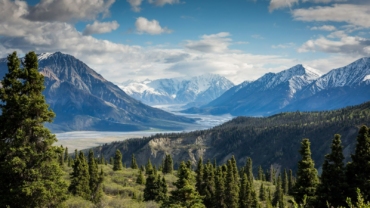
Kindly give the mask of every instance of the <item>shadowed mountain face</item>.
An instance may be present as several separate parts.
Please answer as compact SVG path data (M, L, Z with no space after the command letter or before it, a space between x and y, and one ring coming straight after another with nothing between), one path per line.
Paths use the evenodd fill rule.
M305 66L299 65L278 73L269 73L252 82L246 82L236 86L227 91L218 98L207 104L199 108L191 108L182 112L191 113L220 114L230 113L234 115L264 116L287 111L298 111L330 110L341 108L346 106L359 104L370 100L370 58L363 58L345 67L332 70L321 77L314 69Z
M174 115L158 109L150 107L132 98L114 84L106 80L99 74L79 60L69 55L57 52L55 53L47 53L39 55L39 71L44 75L46 88L43 93L52 110L56 113L57 116L53 124L46 124L54 131L96 130L105 131L122 131L143 130L152 128L156 128L172 130L180 130L194 122L194 120L179 116ZM0 76L3 77L7 72L6 59L0 59Z

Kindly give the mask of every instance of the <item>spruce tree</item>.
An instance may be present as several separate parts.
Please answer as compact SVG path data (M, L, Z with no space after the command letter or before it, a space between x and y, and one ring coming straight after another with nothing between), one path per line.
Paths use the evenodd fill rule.
M249 181L248 177L246 173L243 173L242 180L241 178L241 183L239 195L239 207L242 208L246 208L250 207L252 200L251 185Z
M348 195L355 201L357 196L356 189L359 188L362 194L365 201L370 201L370 142L370 135L368 127L364 125L360 129L357 138L357 142L356 146L355 153L351 155L352 161L347 166L347 170L346 174L349 188Z
M346 206L346 198L345 193L346 187L345 180L345 172L344 165L343 161L344 159L341 142L339 134L335 134L333 139L331 149L331 153L325 156L325 160L322 168L321 181L319 185L317 190L318 202L317 206L324 207L329 203L331 206L335 207Z
M204 197L203 201L205 206L208 207L213 207L214 203L215 192L215 188L214 169L212 164L211 164L209 160L205 166L203 178L203 182L202 189L203 193L199 193Z
M245 174L246 172L249 182L249 183L253 184L254 177L253 174L253 166L252 159L249 157L248 156L246 163L245 170Z
M259 180L263 181L265 177L264 178L264 173L262 168L263 167L259 166L258 171L258 180Z
M57 205L66 199L67 184L62 179L63 173L57 161L58 155L62 153L61 148L52 145L58 140L48 129L43 126L45 122L51 122L55 115L49 108L42 93L44 89L44 77L38 71L38 63L36 54L32 52L27 53L24 59L23 68L20 68L20 62L15 51L7 57L8 72L1 81L0 96L0 185L0 207L52 207Z
M264 187L264 183L262 181L261 184L259 191L259 195L260 201L265 201L266 199L266 191Z
M65 148L64 157L64 162L67 163L69 159L68 151L68 147Z
M294 189L293 195L296 202L300 204L303 203L303 199L306 194L307 197L307 203L312 205L316 198L316 189L319 181L318 180L317 171L314 166L314 162L311 157L310 143L308 139L304 139L301 143L301 147L300 152L302 159L298 163L297 180Z
M150 159L149 158L145 168L145 174L147 175L151 173L153 171L154 171L152 164Z
M139 171L136 181L137 184L144 185L145 183L145 178L143 174L141 169L139 169Z
M102 196L101 191L102 193L102 188L101 184L103 180L102 176L103 175L99 174L98 166L95 160L93 151L90 148L88 159L89 157L89 164L88 162L89 168L89 174L90 178L89 183L91 194L91 201L95 203L101 202L100 201Z
M162 176L162 180L159 174L157 180L157 181L159 189L158 194L158 195L155 200L157 202L166 203L168 200L168 194L167 196L168 189L167 184L165 180L164 176Z
M283 178L282 185L282 186L284 194L285 194L287 195L289 191L289 182L288 175L286 169L284 169L284 174L282 180Z
M215 204L220 208L227 208L226 202L225 187L225 183L224 176L223 172L222 167L218 167L216 172L215 181L215 196L214 200L215 200L214 204Z
M288 192L291 196L293 192L293 188L295 184L295 181L292 170L290 168L288 178L288 190L289 190Z
M169 155L169 154L165 156L164 166L163 169L163 173L166 174L172 174L173 170L173 161L171 155Z
M157 181L157 176L154 172L153 168L149 168L151 169L147 169L147 171L148 177L147 175L144 191L144 201L148 201L155 200L158 198L160 189L159 184Z
M202 191L203 186L203 182L204 168L203 161L201 157L200 157L198 161L197 168L195 172L196 172L196 188L198 192L202 195L203 195L203 189Z
M239 186L238 182L235 178L234 170L234 166L232 160L228 160L227 163L227 172L225 184L226 193L224 194L226 195L225 202L229 208L237 208L239 204L238 202L239 200Z
M282 183L281 176L279 175L276 186L276 188L274 196L272 203L272 204L278 208L283 208L285 207L284 202L284 195L282 187Z
M135 156L136 155L132 154L131 167L133 169L138 169L138 167Z
M113 170L116 171L121 170L123 169L122 160L122 155L119 149L117 149L115 155L113 163Z
M188 166L185 162L181 162L178 171L178 180L173 184L177 187L176 188L175 190L171 191L172 196L171 194L169 201L169 206L178 205L182 207L197 207L201 208L204 207L202 198L196 190L193 181L194 180L191 171Z
M68 189L73 195L79 196L87 200L91 200L91 192L89 182L90 184L90 178L88 165L85 157L82 151L81 150L77 158L75 159L73 167L73 172L69 175L71 175L71 183Z

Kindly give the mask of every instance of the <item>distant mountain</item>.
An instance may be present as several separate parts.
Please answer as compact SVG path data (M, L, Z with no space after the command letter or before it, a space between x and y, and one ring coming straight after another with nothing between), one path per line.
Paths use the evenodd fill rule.
M167 104L186 104L190 103L196 106L201 104L205 104L217 98L227 90L234 86L234 84L226 78L219 75L211 74L207 74L200 76L192 77L188 79L182 78L163 79L138 81L127 81L118 85L129 95L142 102L150 105Z
M72 56L58 52L54 53L46 53L38 55L39 65L39 71L44 75L46 88L43 93L52 110L56 113L57 116L53 124L47 126L54 131L94 130L107 131L122 131L143 130L153 128L179 130L194 122L194 120L172 114L146 105L134 99L129 96L117 86L105 79L84 63ZM0 80L7 71L6 59L0 59Z
M186 112L198 112L216 114L224 114L229 113L233 115L250 115L259 116L269 114L276 109L281 109L288 105L294 97L296 93L321 76L313 69L309 67L301 65L298 65L278 73L268 73L255 81L251 82L244 82L241 84L232 88L219 97L208 104L204 105L201 109L192 108L185 111Z
M223 164L234 155L239 166L244 166L247 157L252 157L255 173L260 165L265 170L273 166L282 172L284 168L296 170L298 162L301 158L299 150L303 138L309 138L311 143L312 157L319 171L324 159L324 155L329 153L334 134L341 134L345 162L350 161L350 154L354 152L358 130L363 125L370 126L370 101L363 104L332 111L310 112L296 112L282 113L267 117L238 117L221 125L205 130L183 133L159 134L142 139L132 139L120 142L116 142L94 148L95 155L104 155L105 159L114 156L116 149L123 149L123 162L130 164L131 155L135 154L138 164L143 165L150 159L153 164L160 165L165 155L170 153L176 165L180 161L191 161L195 166L198 159L202 157L204 161L217 161L217 164Z
M302 111L331 110L362 103L370 100L370 58L362 58L345 67L334 69L326 74L321 76L313 69L306 66L298 65L287 70L277 73L268 73L255 81L241 84L227 91L218 98L199 108L190 108L182 112L189 113L224 114L228 113L235 115L264 116L276 113L290 111Z

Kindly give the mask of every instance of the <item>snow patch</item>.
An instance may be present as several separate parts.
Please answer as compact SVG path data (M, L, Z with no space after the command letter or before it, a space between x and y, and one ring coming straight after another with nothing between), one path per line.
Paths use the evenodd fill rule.
M52 55L54 54L52 53L40 53L42 54L38 55L38 61L44 60L47 59Z
M366 75L362 81L365 81L370 80L370 74L368 75Z

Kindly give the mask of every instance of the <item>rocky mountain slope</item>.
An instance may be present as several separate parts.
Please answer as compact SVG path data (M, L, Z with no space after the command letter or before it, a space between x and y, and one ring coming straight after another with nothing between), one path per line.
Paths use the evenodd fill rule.
M370 100L370 58L362 58L347 66L329 71L327 74L321 76L313 69L306 66L298 65L287 70L277 73L269 73L252 82L244 83L235 87L227 91L218 98L211 102L198 108L191 108L182 112L191 113L222 114L229 113L233 115L265 116L280 112L293 111L298 111L329 110L341 108L346 106L359 104Z
M185 161L189 160L195 165L197 160L202 157L203 161L212 160L216 160L218 164L222 164L233 155L238 159L238 165L244 165L247 157L252 157L255 169L260 165L266 170L272 165L276 168L290 168L296 171L297 163L300 160L299 149L303 138L309 138L311 143L312 156L315 162L317 168L320 168L324 159L324 155L330 152L330 147L334 134L338 133L342 135L342 141L344 153L347 162L350 158L350 154L354 151L358 129L363 125L370 126L370 101L363 104L338 110L318 112L301 112L283 113L267 117L239 117L208 130L197 131L186 133L158 134L148 138L127 140L122 142L116 142L98 147L94 148L95 154L108 158L113 157L117 148L122 152L124 162L129 165L131 160L131 154L135 154L137 160L140 165L144 165L149 158L154 164L159 165L166 154L171 154L175 161Z
M46 88L43 93L52 110L56 113L57 116L53 124L48 124L48 127L55 131L95 130L106 131L122 131L143 130L153 128L179 130L194 122L192 119L174 115L169 113L146 105L130 97L118 87L105 79L84 63L70 55L57 52L55 53L46 53L38 55L39 63L39 71L44 75ZM6 59L0 59L0 75L2 78L7 71Z
M142 102L150 105L167 104L186 104L191 103L196 106L201 104L205 104L217 98L227 90L234 86L234 84L226 78L219 75L211 74L205 74L205 75L188 78L189 79L183 78L162 79L154 80L145 80L140 82L131 80L120 84L119 85L127 94Z

